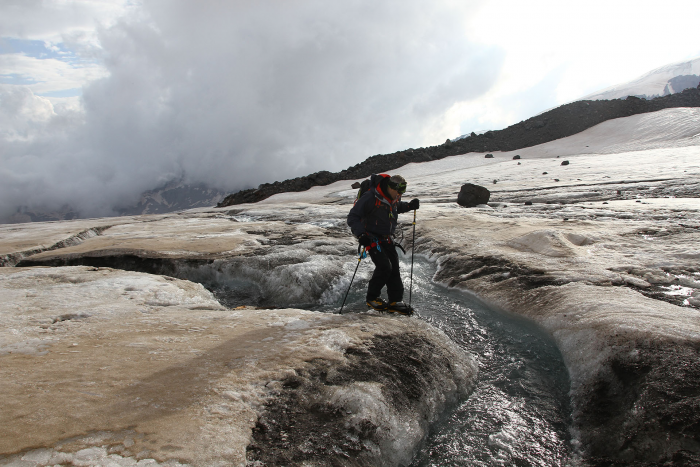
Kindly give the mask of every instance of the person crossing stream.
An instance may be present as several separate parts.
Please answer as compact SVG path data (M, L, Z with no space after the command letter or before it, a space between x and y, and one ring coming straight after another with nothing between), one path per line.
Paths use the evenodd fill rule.
M395 244L393 237L397 224L398 214L419 209L420 200L414 199L408 203L401 200L401 196L405 193L407 186L406 180L401 175L373 174L370 179L361 185L357 198L347 217L347 222L364 252L369 255L376 267L368 285L365 305L376 310L393 312L410 316L413 312L411 307L403 302L404 287L400 274L397 246L402 249L400 245ZM381 298L381 291L386 285L388 301Z
M576 442L570 431L569 376L561 355L551 336L529 320L491 308L467 291L447 287L433 281L438 265L419 254L415 258L413 302L421 312L421 318L440 329L460 346L477 357L479 364L479 381L475 390L467 399L457 404L432 428L431 433L410 467L520 465L548 467L569 465L576 454ZM358 281L350 290L347 305L348 309L360 309L364 298L363 281ZM402 269L410 267L410 254L398 254ZM319 311L338 312L335 304L327 304L313 308ZM357 275L364 278L370 274L367 266L361 266Z

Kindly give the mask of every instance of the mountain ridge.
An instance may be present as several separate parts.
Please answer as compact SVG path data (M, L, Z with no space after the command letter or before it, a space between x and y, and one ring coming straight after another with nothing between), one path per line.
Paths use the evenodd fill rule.
M367 177L372 174L393 170L413 162L423 162L471 152L511 151L533 146L573 135L608 120L677 107L700 107L700 84L697 88L690 88L678 93L647 100L629 96L625 99L599 100L583 100L563 105L500 130L488 131L480 135L473 133L468 137L456 140L448 140L443 144L425 148L409 149L389 154L371 156L364 161L339 172L320 171L306 176L263 184L257 187L229 194L216 207L221 207L261 201L277 193L305 191L314 186L323 186L342 180L354 180Z

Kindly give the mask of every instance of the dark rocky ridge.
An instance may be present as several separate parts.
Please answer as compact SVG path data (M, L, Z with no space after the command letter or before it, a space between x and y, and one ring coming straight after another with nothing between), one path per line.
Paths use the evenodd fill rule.
M441 159L450 156L474 152L510 151L545 143L575 134L608 120L670 108L683 107L700 107L700 89L696 88L650 100L640 99L632 96L622 99L573 102L520 122L502 130L488 132L430 147L406 150L388 154L371 156L363 162L336 173L321 171L310 175L278 182L261 184L258 188L243 190L226 196L216 207L222 207L239 204L258 202L278 193L304 191L314 186L323 186L341 180L353 180L367 177L374 173L386 172L412 162L424 162Z

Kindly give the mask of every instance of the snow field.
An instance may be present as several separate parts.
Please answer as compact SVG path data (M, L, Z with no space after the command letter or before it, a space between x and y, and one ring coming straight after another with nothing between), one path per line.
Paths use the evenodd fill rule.
M507 152L494 152L494 159L485 159L483 153L469 153L426 163L412 163L391 172L403 175L408 181L407 199L418 196L424 199L447 197L454 198L462 184L469 182L483 185L492 190L492 199L501 189L520 189L548 185L563 188L568 184L603 182L609 180L626 180L680 177L682 173L697 176L700 172L700 108L676 108L607 121L572 136L540 145ZM339 181L324 187L314 187L304 192L277 194L256 205L260 207L271 204L308 203L321 204L341 200L351 203L357 192L348 188L354 181ZM565 157L576 158L571 166L560 166ZM512 160L514 155L520 155L522 160ZM554 178L559 178L562 183L555 183ZM609 159L603 155L615 155ZM494 186L492 180L499 180ZM547 177L541 174L548 171Z

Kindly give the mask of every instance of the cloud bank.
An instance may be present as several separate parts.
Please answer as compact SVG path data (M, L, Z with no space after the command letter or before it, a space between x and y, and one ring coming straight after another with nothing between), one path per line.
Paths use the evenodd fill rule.
M0 184L0 217L7 217L20 205L57 209L68 203L85 216L110 215L114 206L136 202L141 192L178 177L231 191L317 171L342 169L375 154L426 144L454 135L455 126L445 127L454 103L474 99L486 92L497 79L504 55L500 48L469 42L465 22L480 4L448 1L426 2L415 0L377 2L273 1L202 2L153 0L137 6L98 31L99 59L107 77L93 80L83 87L80 107L36 94L30 85L0 84L1 153Z
M696 0L679 0L672 9L657 1L542 0L404 1L237 0L233 1L145 0L7 0L0 3L0 222L21 206L55 211L69 204L83 216L111 215L114 207L135 204L141 193L175 179L204 183L229 192L321 170L340 170L378 153L434 144L471 131L502 128L548 109L612 85L632 80L654 68L700 56L700 28L695 27L700 5ZM666 24L674 24L673 40L669 42Z

